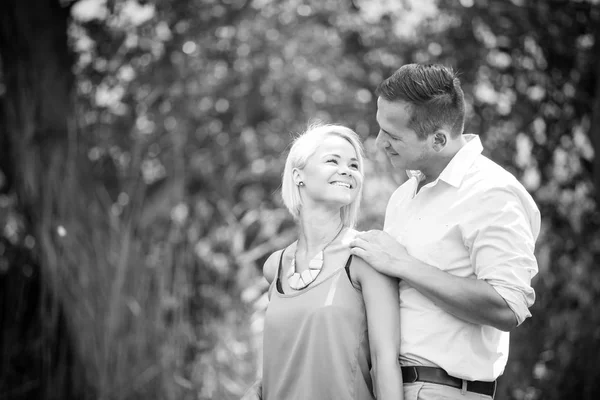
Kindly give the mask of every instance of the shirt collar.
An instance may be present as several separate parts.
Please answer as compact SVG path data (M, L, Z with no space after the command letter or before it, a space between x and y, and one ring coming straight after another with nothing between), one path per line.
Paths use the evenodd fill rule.
M467 142L455 155L444 169L436 181L442 180L454 187L459 187L467 171L471 166L475 160L481 153L484 150L479 136L474 134L465 134L463 135ZM421 171L415 170L406 170L407 174L410 178L415 177L419 183L425 176Z
M409 179L414 177L415 178L417 179L417 182L419 182L425 178L425 175L419 170L406 170L406 173L409 178Z

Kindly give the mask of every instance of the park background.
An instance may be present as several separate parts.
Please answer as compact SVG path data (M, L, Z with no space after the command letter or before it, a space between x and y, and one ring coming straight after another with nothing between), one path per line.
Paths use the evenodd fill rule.
M78 0L3 0L0 4L0 388L0 399L198 399L238 399L259 372L266 285L259 271L268 254L294 240L293 222L282 206L278 192L285 153L292 138L312 120L346 124L363 137L368 159L360 229L381 228L387 198L401 180L375 146L375 86L402 64L438 62L452 66L460 75L468 104L466 132L481 134L487 155L513 173L533 195L542 213L542 229L536 248L540 271L533 281L538 296L530 318L511 334L511 355L496 398L502 400L596 399L600 392L599 231L600 131L600 0L278 0Z

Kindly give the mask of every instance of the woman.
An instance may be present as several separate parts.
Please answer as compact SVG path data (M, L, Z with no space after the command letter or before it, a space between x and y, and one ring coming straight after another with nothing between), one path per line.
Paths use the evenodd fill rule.
M401 371L397 359L399 344L399 308L397 294L397 281L379 273L359 258L351 257L348 244L357 232L352 229L356 222L363 186L363 161L362 148L357 135L348 128L336 125L312 126L294 141L287 159L283 175L282 194L284 202L296 221L298 228L298 240L286 248L273 253L264 264L263 272L270 285L269 292L270 302L266 312L264 330L262 391L259 383L246 394L245 399L283 400L366 399L394 400L403 399Z

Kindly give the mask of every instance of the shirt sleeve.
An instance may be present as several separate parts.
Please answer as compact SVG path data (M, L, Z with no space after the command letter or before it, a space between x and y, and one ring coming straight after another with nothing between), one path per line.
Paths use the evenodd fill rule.
M532 198L523 188L508 186L503 188L494 188L484 192L478 200L477 206L465 226L464 234L465 244L470 250L471 261L478 279L482 279L489 283L503 298L516 316L518 325L531 315L529 311L535 300L535 293L530 281L538 272L538 265L534 253L535 243L540 230L540 213Z

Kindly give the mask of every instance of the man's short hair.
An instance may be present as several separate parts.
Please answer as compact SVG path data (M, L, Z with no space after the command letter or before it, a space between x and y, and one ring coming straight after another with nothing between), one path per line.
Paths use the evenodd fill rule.
M419 137L423 139L440 129L445 129L449 131L451 136L455 137L463 133L465 118L465 107L464 94L461 88L459 79L451 68L438 64L408 64L401 67L379 85L375 91L378 96L388 101L403 101L408 103L411 111L411 117L408 126L416 132Z

